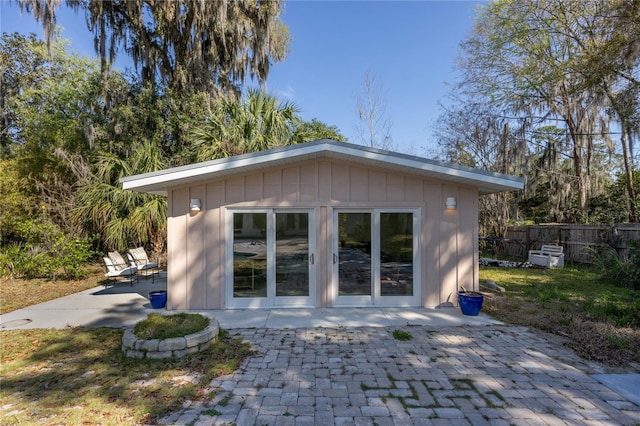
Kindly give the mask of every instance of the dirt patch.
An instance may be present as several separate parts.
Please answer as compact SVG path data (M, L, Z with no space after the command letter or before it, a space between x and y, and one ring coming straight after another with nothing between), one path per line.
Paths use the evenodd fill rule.
M600 364L607 373L640 373L640 328L620 327L596 318L574 312L567 304L557 304L550 302L542 304L531 302L525 299L509 297L502 295L485 293L484 312L506 323L528 326L534 331L545 335L545 337L571 349L581 358Z
M104 281L104 267L98 264L92 264L87 267L89 271L88 276L82 279L72 280L24 279L17 278L9 279L4 278L0 279L0 314L5 314L23 308L51 300L88 289L101 285Z
M611 324L573 316L568 328L558 330L568 334L570 339L568 346L583 358L620 369L632 369L640 373L640 330L631 328L618 328Z

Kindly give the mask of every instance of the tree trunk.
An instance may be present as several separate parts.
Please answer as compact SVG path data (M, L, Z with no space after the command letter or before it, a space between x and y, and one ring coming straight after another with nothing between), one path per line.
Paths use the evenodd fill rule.
M579 209L583 212L587 212L588 202L588 176L585 172L584 168L583 149L584 135L580 135L578 129L573 124L573 120L568 120L567 122L569 130L573 143L573 164L578 186L578 199Z
M509 219L508 192L505 190L502 194L502 205L501 226L500 233L499 237L505 237ZM507 174L508 172L508 168L509 148L508 144L509 134L509 127L508 122L504 124L502 139L503 147L503 158L502 173Z
M633 185L633 173L627 143L627 134L624 129L621 133L621 142L623 154L623 159L625 168L626 182L626 187L628 195L628 217L630 222L634 223L638 223L638 214L635 201L636 197L635 189Z
M631 136L629 133L629 138L627 142L628 116L620 106L612 92L607 84L604 84L604 90L613 110L618 117L622 129L620 139L623 155L623 159L625 171L627 195L628 195L627 206L627 216L629 221L636 224L639 220L638 214L635 202L636 194L633 184L633 169L630 158L631 144Z

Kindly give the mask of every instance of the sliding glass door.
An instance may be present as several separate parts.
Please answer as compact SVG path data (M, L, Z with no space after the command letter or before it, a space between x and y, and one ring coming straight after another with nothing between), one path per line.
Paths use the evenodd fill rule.
M419 306L419 286L415 285L415 277L419 277L419 210L394 210L373 209L369 210L335 210L334 216L333 271L334 295L334 306Z
M229 230L227 234L227 306L235 308L285 306L314 306L314 284L312 271L314 264L313 218L309 211L293 211L268 209L261 211L228 211L227 224Z
M321 256L331 264L320 266L329 268L328 291L329 303L335 306L420 306L420 270L419 235L420 209L335 209L332 218L333 225L327 248L328 256ZM226 306L230 308L259 308L295 306L315 307L316 230L313 211L296 209L259 209L249 210L231 209L227 211L226 278Z

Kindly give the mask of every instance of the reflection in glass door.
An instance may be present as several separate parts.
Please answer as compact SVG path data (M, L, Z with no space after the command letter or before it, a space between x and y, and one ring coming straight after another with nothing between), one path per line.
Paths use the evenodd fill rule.
M371 303L372 287L372 259L371 252L372 246L371 213L367 212L339 212L337 216L338 232L338 244L337 258L334 258L334 263L337 263L338 287L338 298L349 304L365 305Z
M380 296L413 296L414 250L413 231L413 214L409 212L381 212L380 218Z
M227 217L228 234L227 253L227 306L234 308L253 308L277 306L314 306L314 260L313 217L309 211L292 211L265 209L261 211L230 211Z
M233 296L239 298L267 297L267 213L233 213Z
M373 209L369 211L334 211L334 241L333 266L334 304L338 306L419 306L419 286L415 285L414 277L420 276L419 253L419 209Z
M275 258L276 274L276 297L309 296L309 234L308 213L288 212L277 212L276 217L275 229L276 235L276 254Z
M371 295L371 213L348 213L340 212L338 216L340 243L338 256L339 260L338 264L339 286L338 294L342 296L353 295Z

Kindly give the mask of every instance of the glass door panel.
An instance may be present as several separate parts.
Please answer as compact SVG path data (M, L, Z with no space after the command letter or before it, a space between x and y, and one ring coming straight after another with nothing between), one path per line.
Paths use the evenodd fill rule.
M334 210L333 241L333 306L420 306L420 287L416 278L421 275L419 238L420 234L420 209L372 209L368 211L359 211L355 210Z
M275 221L276 251L275 260L276 276L276 297L283 296L309 296L309 226L308 213L284 212L277 212Z
M254 211L230 210L226 218L227 234L226 257L226 272L227 306L231 308L266 308L276 306L313 306L315 302L314 257L315 240L314 235L314 219L312 211L263 209Z
M371 213L349 212L338 212L338 235L339 239L338 256L338 296L371 296L372 288L371 223Z
M233 213L233 297L240 298L267 298L267 213Z
M414 264L413 266L414 250L413 213L408 212L395 212L387 213L381 212L380 217L380 296L412 296L414 291L413 284Z

